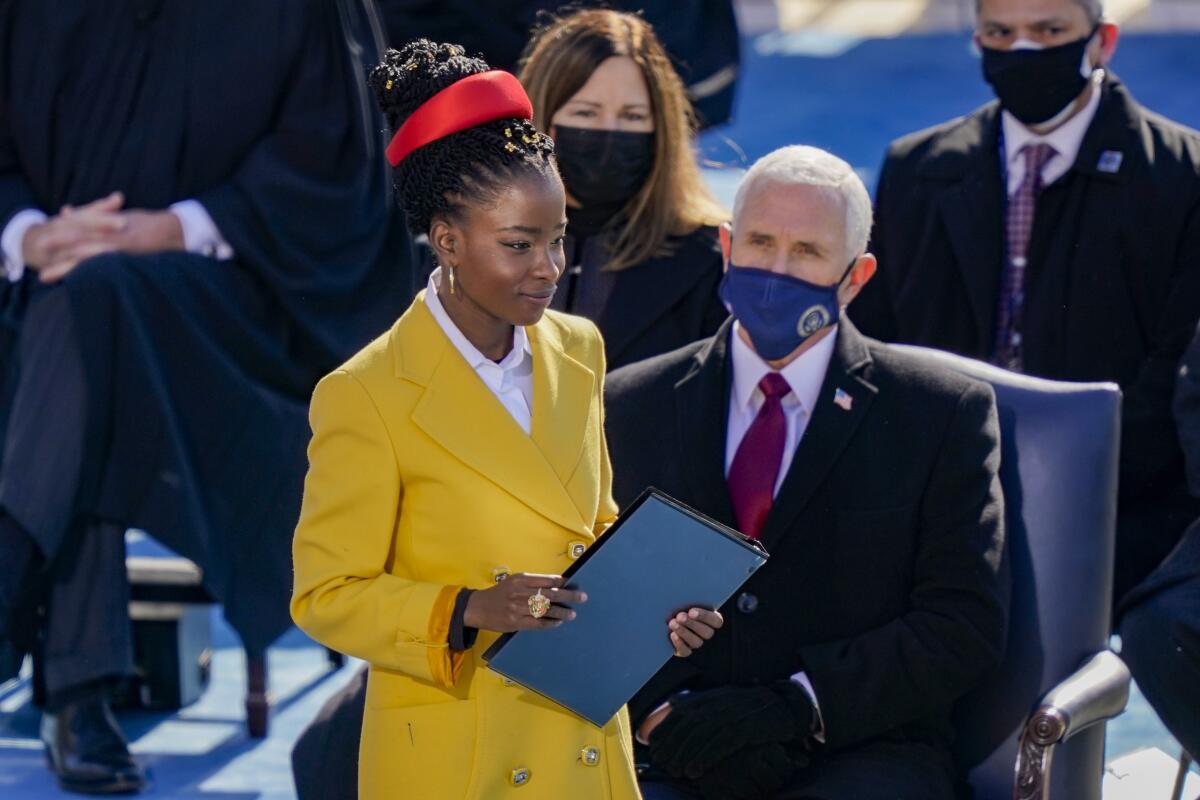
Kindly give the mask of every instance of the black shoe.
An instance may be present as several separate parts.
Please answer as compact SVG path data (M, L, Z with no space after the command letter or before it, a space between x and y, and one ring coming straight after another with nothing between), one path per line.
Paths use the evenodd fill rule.
M127 743L103 695L96 695L66 705L56 713L44 713L41 724L41 737L46 746L46 758L61 787L67 791L93 795L138 793L146 784L143 772L130 755Z

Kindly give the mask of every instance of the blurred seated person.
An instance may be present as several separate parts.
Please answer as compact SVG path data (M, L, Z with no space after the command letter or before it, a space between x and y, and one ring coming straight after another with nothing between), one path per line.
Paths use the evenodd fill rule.
M318 378L386 327L407 301L411 284L407 239L394 223L375 111L365 105L362 66L354 54L375 44L357 41L339 12L369 13L360 0L164 3L153 0L17 0L0 5L0 244L6 279L0 289L0 681L15 675L25 650L36 643L48 696L41 727L49 764L64 790L86 793L135 792L145 784L106 699L110 685L133 672L124 549L125 528L141 527L198 565L248 649L261 651L289 625L290 541L304 476L307 401Z
M1200 755L1200 522L1200 518L1188 528L1175 549L1154 572L1125 599L1119 631L1122 639L1121 656L1130 666L1143 693L1150 701L1167 727L1193 757ZM1176 388L1174 410L1187 466L1188 483L1193 496L1200 497L1200 332L1199 328L1183 359Z
M809 800L950 800L955 797L951 708L1003 655L1010 584L1004 557L997 412L991 387L862 336L842 313L875 273L875 258L865 250L872 219L869 194L849 164L814 147L783 147L750 168L737 192L732 227L721 230L726 269L720 292L734 315L712 338L610 373L606 394L615 497L624 506L651 485L764 543L772 558L722 610L726 624L693 658L666 665L629 703L641 761L649 764L641 779L645 800L805 798Z
M682 84L652 28L639 15L594 9L561 18L538 32L527 50L520 76L534 104L536 124L554 137L558 164L568 195L567 267L552 308L592 318L603 332L609 369L675 349L714 332L728 314L715 293L722 269L715 225L727 217L702 180L695 158L692 113Z
M470 53L480 52L496 69L514 70L535 26L547 14L563 8L600 7L637 13L659 32L661 40L684 81L688 97L695 106L701 127L722 124L731 116L740 59L739 35L733 0L551 0L519 0L501 3L490 0L377 0L392 45L420 37L460 43Z

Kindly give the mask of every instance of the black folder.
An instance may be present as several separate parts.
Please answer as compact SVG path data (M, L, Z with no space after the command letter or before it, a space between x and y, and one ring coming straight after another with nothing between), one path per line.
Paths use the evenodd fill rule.
M677 612L693 607L719 608L769 557L760 544L653 489L648 489L564 574L568 588L585 590L589 601L576 607L577 618L551 630L503 634L483 656L490 669L557 703L601 727L673 656L666 622Z

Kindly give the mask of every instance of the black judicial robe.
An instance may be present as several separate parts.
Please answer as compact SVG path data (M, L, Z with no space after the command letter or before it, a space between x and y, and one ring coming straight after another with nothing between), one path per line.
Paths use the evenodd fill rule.
M189 197L201 202L237 255L231 262L178 252L147 256L107 255L85 262L56 288L44 289L32 279L0 287L4 326L0 353L7 379L0 407L10 401L15 373L12 348L28 298L37 291L68 291L88 371L89 445L78 509L145 529L204 568L205 582L250 650L261 650L289 625L290 542L300 503L308 431L305 412L314 382L392 323L412 295L411 254L382 154L384 125L365 87L365 66L378 59L380 44L372 0L217 0L184 3L155 0L0 0L0 229L23 207L55 214L63 204L84 204L120 189L128 208L161 209ZM59 541L40 541L43 551L53 556Z

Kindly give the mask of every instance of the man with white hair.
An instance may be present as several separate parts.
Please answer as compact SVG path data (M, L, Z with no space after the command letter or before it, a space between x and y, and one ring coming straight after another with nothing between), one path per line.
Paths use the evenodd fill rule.
M879 182L872 248L879 259L879 274L855 305L851 315L865 333L880 339L942 348L1036 376L1073 381L1110 381L1120 384L1123 399L1114 595L1118 620L1137 603L1151 602L1152 586L1139 586L1177 545L1188 526L1200 516L1200 497L1190 496L1172 406L1176 369L1200 317L1200 134L1142 108L1107 67L1118 43L1118 27L1105 19L1100 0L979 0L975 40L982 52L982 72L998 99L963 117L899 139L890 146ZM1167 638L1128 629L1145 621L1144 613L1122 624L1127 657L1140 684L1156 686L1153 701L1169 721L1187 696L1188 673L1171 667L1180 652ZM1160 623L1200 629L1200 610L1192 610ZM1158 691L1158 675L1178 681L1181 691ZM1191 706L1186 713L1193 731L1200 729L1200 709ZM1200 671L1200 654L1191 654L1193 674Z
M1002 656L1009 581L1004 558L997 415L990 386L937 368L862 336L842 313L875 272L875 258L865 251L872 218L868 191L847 163L813 147L785 147L753 165L738 191L732 224L721 233L726 269L720 293L734 316L711 338L616 371L607 379L607 426L617 501L624 507L651 485L763 542L772 558L722 610L727 623L694 658L668 663L630 703L646 800L685 798L811 798L815 799L954 798L950 708Z

